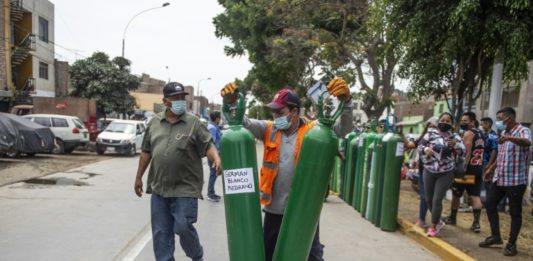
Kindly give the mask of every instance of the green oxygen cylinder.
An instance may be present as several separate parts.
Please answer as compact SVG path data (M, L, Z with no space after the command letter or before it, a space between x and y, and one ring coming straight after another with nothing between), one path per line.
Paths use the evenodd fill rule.
M342 176L343 170L345 167L345 160L341 157L340 156L335 158L336 162L336 169L335 176L337 189L336 192L340 192L340 181ZM339 139L339 148L341 148L340 152L343 156L344 154L344 148L345 140L343 139Z
M394 126L389 133L383 138L387 143L386 154L385 174L383 184L383 196L381 210L381 219L380 226L383 231L395 231L397 226L398 207L400 190L401 174L401 169L404 157L404 145L402 136L393 132L395 128ZM398 122L395 116L390 114L388 122Z
M385 173L386 155L386 150L389 143L384 139L385 134L381 141L382 148L381 146L381 163L377 166L379 166L378 171L377 183L375 186L376 190L375 199L375 209L374 220L373 222L376 227L380 227L381 221L381 212L383 196L383 186Z
M377 193L377 187L379 175L381 171L383 164L384 164L382 156L382 139L384 134L380 133L375 135L374 147L372 153L372 158L369 179L367 186L368 186L367 206L365 216L366 219L375 224L376 203Z
M345 202L351 205L352 203L353 194L354 174L355 158L354 151L352 146L352 142L355 137L356 139L356 132L352 132L346 135L345 158L345 166L344 170L345 182L343 198Z
M244 95L239 92L239 101L236 107L231 108L224 102L223 109L225 117L230 125L229 130L225 131L220 141L223 176L224 200L228 246L230 261L264 260L265 257L259 192L255 140L251 132L246 129L242 126L242 122L245 109Z
M351 141L356 143L357 149L356 161L355 176L354 192L353 199L353 206L355 210L360 211L361 204L362 176L363 175L364 159L365 152L364 141L366 139L367 133L362 133L355 139Z
M376 120L372 120L371 124L371 128L370 132L366 136L364 142L365 151L364 158L363 169L361 183L360 212L363 217L366 215L367 204L368 194L368 188L367 184L368 184L370 178L371 164L373 155L374 145L376 137L376 131L375 133L376 125Z
M341 102L336 111L332 116L324 116L322 105L324 92L319 97L317 109L319 117L318 124L309 130L303 139L300 154L288 198L288 202L284 214L273 258L274 261L307 261L318 223L331 170L333 166L334 160L338 152L338 140L332 129L333 124L342 112L344 105L344 101Z
M339 164L338 159L335 159L334 167L333 168L331 174L330 182L329 188L330 186L330 191L337 192L336 190L336 186L338 181L336 175L341 173L338 170L337 172L338 164Z
M338 175L337 183L336 184L339 188L338 192L341 199L343 199L344 192L344 188L343 186L344 182L344 178L345 178L343 169L345 168L345 162L343 161L338 157L336 158L335 159L335 166L333 170L332 174L334 178ZM345 153L344 144L344 140L339 139L339 149L340 153ZM341 168L338 173L337 171L337 165L340 161L340 168Z

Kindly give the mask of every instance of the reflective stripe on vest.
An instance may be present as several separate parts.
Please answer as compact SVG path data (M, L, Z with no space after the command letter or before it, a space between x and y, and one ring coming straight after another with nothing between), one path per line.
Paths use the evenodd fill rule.
M273 129L273 124L269 121L267 124L266 130L263 142L264 142L263 164L261 168L259 185L260 189L260 200L262 205L269 205L272 200L272 188L275 179L278 173L280 149L281 143L281 131ZM315 120L311 122L305 122L298 128L297 134L294 155L294 160L295 168L297 163L303 138L309 129L311 129L316 124Z

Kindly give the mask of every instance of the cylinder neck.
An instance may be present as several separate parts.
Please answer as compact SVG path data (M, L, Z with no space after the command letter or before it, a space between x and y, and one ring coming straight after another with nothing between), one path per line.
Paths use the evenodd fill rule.
M245 98L243 94L239 92L238 95L238 100L236 103L232 104L228 104L226 98L223 99L223 113L230 126L242 125L245 111Z

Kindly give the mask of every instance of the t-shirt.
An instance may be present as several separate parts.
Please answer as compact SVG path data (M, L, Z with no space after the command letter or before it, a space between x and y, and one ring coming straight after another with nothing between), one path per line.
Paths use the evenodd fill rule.
M171 124L166 120L165 111L154 116L148 125L146 133L143 140L142 151L151 154L151 161L148 176L146 193L155 193L163 197L187 197L202 198L203 174L202 158L206 156L206 152L212 144L212 139L210 133L197 117L189 113L183 114L176 123Z

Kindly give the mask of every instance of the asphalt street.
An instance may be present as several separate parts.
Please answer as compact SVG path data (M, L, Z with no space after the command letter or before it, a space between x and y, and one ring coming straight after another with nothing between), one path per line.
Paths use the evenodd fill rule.
M99 162L41 178L0 187L0 260L154 260L151 236L149 209L149 194L139 198L133 194L133 182L137 167L138 157L129 158L121 157ZM391 233L381 231L377 229L339 199L332 196L324 206L321 218L321 240L325 246L325 260L438 260L438 258L399 232ZM228 260L228 254L223 201L217 203L200 199L198 224L196 224L205 253L205 260L223 261ZM176 260L189 260L184 254L176 239ZM217 179L217 193L222 194L222 183ZM208 173L207 166L204 161L204 173Z

